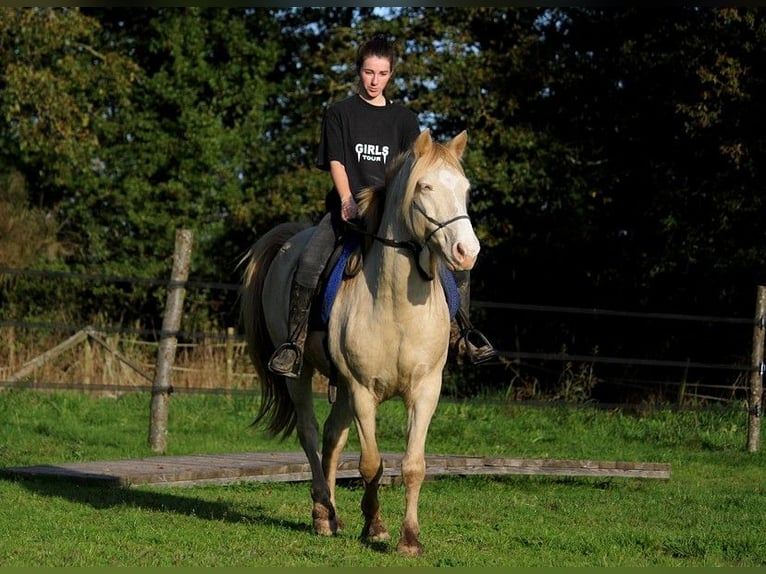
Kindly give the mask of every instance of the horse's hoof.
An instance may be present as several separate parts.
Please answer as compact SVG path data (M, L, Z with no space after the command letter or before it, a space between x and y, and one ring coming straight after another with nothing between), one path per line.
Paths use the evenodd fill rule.
M373 535L367 536L367 540L373 542L386 542L390 540L390 535L387 531L383 531L377 533Z
M335 535L337 531L337 526L335 523L325 520L315 520L313 523L314 530L317 535L326 536L330 537Z
M382 521L377 521L367 525L363 531L362 538L370 542L385 542L390 540L390 534Z
M422 546L419 542L414 544L405 543L400 541L397 547L397 551L401 554L408 557L417 557L423 555L423 550Z
M316 534L326 536L332 536L336 534L338 529L338 523L337 516L333 509L327 507L319 503L314 505L312 513L313 527Z
M399 541L397 547L398 552L406 556L414 557L423 555L423 548L415 531L405 527L403 530Z

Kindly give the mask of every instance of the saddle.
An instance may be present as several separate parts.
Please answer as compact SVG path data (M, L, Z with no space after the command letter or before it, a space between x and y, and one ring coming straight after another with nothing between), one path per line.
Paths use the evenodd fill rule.
M358 234L349 234L337 244L320 278L318 292L312 305L309 320L309 328L313 330L326 330L334 301L343 280L355 276L362 268L363 259L361 242ZM450 321L455 320L460 304L459 292L454 276L444 265L439 265L439 275L444 291L449 310Z
M355 276L362 268L362 247L358 236L354 234L347 236L337 244L321 276L317 298L321 305L313 305L311 309L319 309L318 317L310 318L310 327L316 326L322 330L326 329L335 298L343 280Z

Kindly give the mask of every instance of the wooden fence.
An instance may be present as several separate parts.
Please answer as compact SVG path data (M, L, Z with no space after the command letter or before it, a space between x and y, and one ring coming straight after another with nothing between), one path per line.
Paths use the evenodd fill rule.
M177 234L173 273L170 279L161 340L152 344L131 338L127 343L134 351L142 345L152 345L156 351L153 362L142 352L143 361L119 348L104 330L91 326L80 326L72 336L39 355L16 366L14 332L16 328L46 328L32 324L0 323L0 327L5 327L8 359L5 366L0 368L0 390L11 387L52 388L84 388L106 392L123 392L127 390L149 390L152 394L152 422L153 446L158 452L163 451L168 398L175 389L199 392L257 392L257 382L245 353L244 344L232 327L223 335L216 333L197 334L209 339L201 344L209 351L210 347L224 348L224 366L214 361L205 361L212 371L202 371L186 367L176 361L177 350L185 348L177 340L183 305L184 288L188 285L188 261L191 249L191 234L181 229ZM766 287L760 285L757 289L754 319L704 317L709 322L716 320L752 325L752 346L749 365L713 364L688 361L674 361L557 353L528 353L517 351L501 351L501 360L506 364L530 359L585 363L638 364L666 367L727 369L747 374L748 450L754 452L760 449L760 420L762 415L764 363L764 332L766 328ZM686 315L632 313L615 311L509 304L496 304L473 301L472 305L539 312L613 315L617 316L694 321L704 318ZM33 379L42 369L68 353L80 346L83 356L68 363L80 365L82 384L45 383ZM121 365L117 383L95 385L96 373L94 343L105 353L101 373L104 377L114 359ZM203 385L170 383L182 379L185 371L187 375L195 371L211 384ZM323 381L317 380L317 390L322 391ZM0 269L0 274L10 271ZM10 270L18 274L24 271Z

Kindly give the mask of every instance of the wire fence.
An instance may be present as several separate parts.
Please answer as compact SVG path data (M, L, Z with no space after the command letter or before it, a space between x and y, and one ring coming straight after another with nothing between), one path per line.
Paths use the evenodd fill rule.
M217 344L227 348L225 365L218 364L213 367L226 369L225 383L211 386L184 385L183 392L220 394L225 393L252 393L259 392L253 381L254 374L247 366L246 355L242 336L234 328L227 331L177 331L165 334L161 329L152 329L104 324L99 325L20 320L0 320L0 329L70 334L91 330L106 335L131 339L131 345L154 344L166 335L176 337L191 348L202 343L210 347ZM656 367L666 369L677 369L683 372L693 369L734 373L738 375L733 384L695 383L694 397L720 401L741 400L748 387L746 379L754 373L763 375L764 363L723 362L685 359L667 359L558 352L532 352L515 349L499 349L501 358L499 364L512 373L519 368L544 369L541 365L550 362L590 365L620 365L626 367ZM683 322L688 324L729 325L763 329L764 317L749 318L671 313L633 312L608 309L586 308L483 301L471 301L472 307L493 311L507 311L565 316L609 317L630 320L651 320ZM56 271L45 271L0 267L0 275L55 281L65 279L93 283L138 285L169 288L180 287L190 290L198 289L237 292L241 287L237 284L196 281L173 282L166 280L86 274ZM134 384L105 384L85 380L78 382L44 382L28 377L23 380L9 380L11 370L19 366L7 360L5 369L0 369L0 388L72 389L89 391L150 391L152 386L145 381ZM623 378L614 384L643 386L654 383L668 386L685 387L685 379L655 381L644 379ZM237 362L244 370L237 372L233 371L232 362ZM183 366L176 366L174 371L193 370ZM143 364L145 369L152 370L151 362ZM231 384L236 379L240 379L240 384Z

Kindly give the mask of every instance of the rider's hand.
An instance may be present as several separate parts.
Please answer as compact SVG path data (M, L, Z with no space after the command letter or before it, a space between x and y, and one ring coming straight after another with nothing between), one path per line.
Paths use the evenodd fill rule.
M347 222L357 218L359 214L358 210L358 206L352 195L342 201L341 206L341 216L343 220Z

